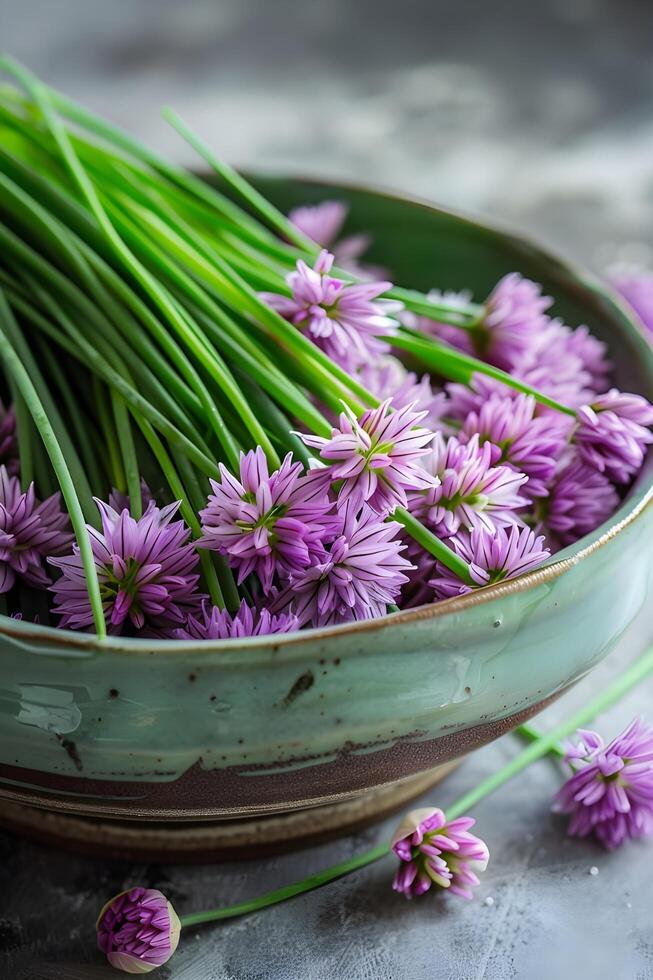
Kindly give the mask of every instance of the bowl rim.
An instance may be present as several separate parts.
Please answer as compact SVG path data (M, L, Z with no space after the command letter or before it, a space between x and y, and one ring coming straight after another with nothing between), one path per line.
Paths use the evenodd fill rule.
M237 651L240 659L248 654L275 653L283 648L374 631L426 620L437 619L510 595L522 593L555 579L611 541L647 511L653 500L653 466L646 478L636 482L617 511L597 529L561 551L546 564L517 578L482 587L468 593L368 620L359 621L280 634L213 640L154 639L114 636L101 639L94 634L25 622L0 614L0 634L19 641L60 647L87 653L117 653L121 655L186 654L196 657L208 654ZM552 273L573 281L590 297L605 304L620 317L639 344L653 387L653 349L640 320L614 290L583 267L550 251L527 234L523 234L503 223L483 220L454 209L441 206L422 198L371 184L302 175L257 173L250 179L285 181L344 192L351 191L385 198L440 214L499 236L549 263ZM637 498L635 502L629 499L635 491Z

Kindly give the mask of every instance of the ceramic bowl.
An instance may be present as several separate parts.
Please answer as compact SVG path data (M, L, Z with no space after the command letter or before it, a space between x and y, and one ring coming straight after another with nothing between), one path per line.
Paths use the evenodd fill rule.
M611 650L644 602L651 569L653 467L650 460L614 518L541 570L473 594L364 623L279 636L205 643L110 639L102 643L91 637L1 618L0 625L0 793L6 798L80 814L162 820L226 818L278 813L336 800L436 767L494 739L534 713L589 670ZM653 353L619 301L589 277L519 237L418 202L361 189L288 180L261 179L260 187L281 207L335 197L351 205L351 228L369 231L374 239L370 258L390 269L396 281L419 287L471 288L484 297L501 275L515 269L540 282L556 299L555 312L573 325L583 322L610 345L618 385L653 398Z

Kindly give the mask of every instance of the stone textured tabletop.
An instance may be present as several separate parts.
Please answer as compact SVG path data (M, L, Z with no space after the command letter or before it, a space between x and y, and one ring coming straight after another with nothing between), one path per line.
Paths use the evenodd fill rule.
M357 178L391 186L510 223L597 269L616 259L650 262L653 242L653 6L636 0L550 0L534 5L505 0L479 4L448 0L336 0L300 3L289 0L56 0L0 0L0 39L3 46L53 83L187 163L193 158L158 116L158 106L170 102L231 161L251 168ZM583 978L617 980L653 978L652 844L636 844L609 855L591 843L567 841L563 822L548 812L560 771L544 760L475 808L479 831L491 848L492 860L473 904L437 895L409 904L389 890L393 865L388 860L280 907L187 936L171 964L157 974L166 980L446 980ZM93 920L102 901L134 881L162 888L182 912L232 902L304 876L372 845L393 829L391 820L350 837L282 857L210 867L134 866L77 858L0 834L0 976L17 980L99 980L117 975L94 953ZM653 609L649 603L614 655L537 721L547 727L618 673L653 637ZM516 738L508 736L474 755L421 802L445 806L518 751ZM652 685L648 683L600 720L601 731L611 736L638 711L653 719Z

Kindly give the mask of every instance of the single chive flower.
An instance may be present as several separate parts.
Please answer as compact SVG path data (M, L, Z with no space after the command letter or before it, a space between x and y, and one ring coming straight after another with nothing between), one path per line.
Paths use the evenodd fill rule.
M485 872L489 859L489 850L482 840L469 832L475 824L474 818L461 817L448 822L443 811L439 809L419 808L408 813L394 833L391 846L401 863L393 881L393 889L403 894L408 899L424 894L434 884L466 899L473 898L472 889L480 883L476 872Z
M572 836L594 835L607 849L615 849L629 839L653 835L653 728L636 718L627 728L606 746L596 732L581 730L576 734L580 740L577 745L569 744L564 758L573 773L557 794L553 808L557 813L572 814L567 833Z
M220 463L221 481L210 480L212 492L205 507L200 513L203 532L201 546L226 555L232 568L238 569L238 585L251 573L256 573L266 594L270 591L275 573L285 577L310 565L312 547L318 544L334 520L331 514L333 506L327 497L326 488L304 473L302 462L293 462L291 452L286 456L279 469L270 474L265 455L261 447L246 453L241 454L239 479Z
M393 413L388 399L376 408L365 411L359 421L348 408L340 415L339 428L333 428L330 438L302 434L302 439L308 446L318 449L321 458L328 466L316 472L325 483L339 483L338 504L349 502L356 510L364 504L378 514L387 515L393 512L397 506L407 506L407 491L423 490L436 485L437 479L425 471L418 461L429 452L428 445L433 440L433 432L417 425L425 418L426 412L413 412L411 404Z
M561 470L549 487L549 495L537 501L535 511L537 522L536 529L549 535L560 545L565 546L592 532L615 512L619 503L617 491L606 475L600 472L575 456Z
M467 416L459 435L460 442L467 442L477 435L481 444L487 442L491 444L491 462L493 466L504 464L528 476L528 482L523 491L530 497L547 496L547 486L555 474L559 459L569 436L572 420L559 414L535 415L537 404L534 397L520 394L512 398L494 394L490 396L477 411L473 411Z
M139 974L151 972L164 964L172 957L178 945L181 928L179 919L172 905L159 890L136 887L117 895L102 908L96 924L98 947L106 956L111 966L129 974Z
M172 521L180 505L179 500L159 510L152 502L143 516L137 521L125 509L120 513L96 498L102 521L102 532L88 525L99 581L104 614L110 631L113 635L128 632L149 635L165 633L182 625L191 611L199 609L202 597L197 590L199 576L197 572L198 556L188 528L183 521ZM54 612L61 617L59 626L87 630L93 620L79 548L75 545L71 556L49 559L50 563L61 570L62 575L51 588L55 598Z
M534 337L527 351L517 358L511 368L511 374L545 394L571 407L579 407L607 388L611 365L607 358L605 345L590 334L587 327L582 325L573 330L559 320L548 319L542 330ZM555 411L550 409L542 410L548 412Z
M61 511L59 492L39 503L32 483L23 493L18 477L10 475L5 465L0 465L0 594L8 592L18 578L31 586L43 589L52 583L44 568L46 556L62 554L70 547L72 536L68 530L69 524L67 514Z
M653 442L653 434L648 430L653 424L653 406L643 397L635 394L623 393L613 389L579 409L577 416L577 426L574 437L580 456L588 465L605 474L616 483L628 483L641 467L644 459L645 447Z
M396 522L384 520L366 507L359 516L349 502L340 512L341 531L330 544L315 551L310 566L290 578L290 582L277 596L272 605L274 613L292 611L301 625L324 626L350 621L375 618L386 614L388 605L394 603L401 588L409 580L405 572L413 567L400 553L406 549L398 536L401 526Z
M510 528L497 527L493 532L484 527L477 527L470 533L461 532L449 542L457 553L469 564L469 573L477 588L514 578L538 567L550 557L550 550L546 547L544 536L538 536L530 529L513 524ZM472 587L463 582L452 572L437 561L435 575L429 583L435 592L436 598L443 599L471 592Z
M486 312L477 337L477 349L490 363L510 372L521 357L529 353L538 336L549 325L549 318L544 312L554 303L551 297L543 296L541 286L514 272L503 277L494 288L485 303Z
M291 632L299 628L297 617L292 613L282 613L274 616L266 607L258 610L249 606L243 599L238 610L232 614L228 610L215 607L209 607L207 603L203 604L201 615L197 617L191 614L184 627L175 631L175 638L186 640L214 640L256 636Z
M462 444L456 436L445 439L439 431L435 436L431 450L423 463L425 470L432 478L431 485L409 496L409 508L412 514L433 529L436 534L447 536L457 533L461 527L469 530L480 525L491 530L500 525L515 523L515 512L530 502L520 493L527 481L527 476L506 465L492 466L493 446L487 442L481 445L477 433Z
M447 415L450 419L463 423L469 414L473 412L479 413L487 400L493 397L499 397L514 400L519 393L514 389L495 379L476 371L472 376L468 384L458 383L449 383L444 387L448 398Z
M262 298L312 339L314 343L333 359L348 369L352 369L383 352L386 346L377 336L388 336L395 332L397 325L394 315L402 309L402 304L378 298L392 287L390 282L349 283L329 275L335 256L323 249L312 269L299 259L296 270L285 277L291 292L291 297L270 293L262 293Z

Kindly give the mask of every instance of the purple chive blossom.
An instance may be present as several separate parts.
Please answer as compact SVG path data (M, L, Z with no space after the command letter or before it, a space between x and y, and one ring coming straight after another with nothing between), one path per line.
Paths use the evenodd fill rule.
M495 379L479 373L474 373L471 378L469 384L455 383L450 383L445 386L446 393L448 398L447 415L451 419L463 422L471 412L479 412L487 400L495 396L510 399L516 398L519 393L514 389Z
M300 625L324 626L355 620L371 619L384 615L389 604L394 603L402 586L408 581L406 573L413 566L400 554L405 548L398 537L400 524L382 519L366 507L358 518L350 503L339 511L342 522L340 532L331 544L316 551L310 566L301 573L291 576L290 583L277 597L273 605L274 612L290 609L295 613Z
M555 812L572 814L568 829L568 835L584 837L593 834L607 849L615 849L628 839L653 835L653 728L636 719L606 747L600 736L594 732L581 730L577 734L581 741L577 746L570 745L565 758L573 773L556 795L554 806Z
M384 356L361 366L358 373L362 384L380 400L389 399L393 409L397 410L411 406L413 410L427 412L424 421L428 429L435 429L442 426L442 418L447 409L448 401L445 391L434 391L429 376L425 374L419 380L415 373L406 371L405 367L396 357Z
M589 373L593 389L600 393L606 390L608 383L612 366L611 362L607 359L607 346L591 334L588 327L583 324L572 330L568 327L564 328L566 332L566 348L568 356L575 356L581 362L583 369Z
M111 966L129 974L138 974L150 972L166 963L175 952L179 941L181 926L179 919L171 904L159 890L137 887L118 895L108 902L101 911L96 924L98 948L105 954Z
M595 396L596 390L591 387L589 374L583 370L579 362L572 368L573 361L568 360L566 356L559 361L559 368L551 364L540 363L536 366L526 368L519 366L511 372L513 376L543 394L572 409L577 409L586 404ZM545 414L557 412L557 410L538 404L537 414Z
M0 464L6 467L9 476L19 475L20 467L16 429L16 420L15 409L13 405L6 408L0 400Z
M545 314L553 300L541 295L541 287L516 273L510 273L499 282L486 302L486 315L479 329L472 332L419 318L417 327L468 353L479 356L553 398L572 407L579 407L590 400L592 395L606 390L610 367L606 354L606 347L583 325L573 329ZM452 295L432 293L433 299L451 302ZM459 294L461 306L470 301L470 294ZM486 379L481 384L489 388L498 384ZM538 414L551 411L538 406Z
M539 285L514 272L503 277L495 287L485 303L486 311L478 341L478 351L491 363L503 369L510 371L521 357L529 353L535 339L550 322L545 312L552 304L553 300L547 296L543 296Z
M520 394L513 398L492 394L477 411L469 412L459 435L460 442L468 442L476 433L481 443L491 443L491 465L505 464L527 476L528 480L525 491L529 497L539 497L547 495L547 486L555 474L557 462L566 444L573 422L559 414L535 417L536 403L534 397Z
M299 628L297 618L293 613L272 614L265 607L260 610L252 609L243 599L238 610L233 614L223 609L203 603L201 618L190 615L184 628L178 629L175 633L176 639L193 640L218 640L242 637L248 637L291 632Z
M424 490L410 495L409 508L413 515L424 522L438 534L448 536L456 533L461 527L469 529L480 525L492 530L497 526L515 521L515 511L529 503L528 499L520 495L520 490L529 478L508 466L492 466L493 448L489 442L481 445L477 433L463 444L455 437L445 438L437 432L429 455L424 461L424 465L434 482Z
M468 533L462 532L450 542L458 555L468 563L470 575L477 588L514 578L538 567L551 556L543 536L536 536L532 530L515 524L508 528L497 527L493 532L481 526ZM429 583L435 592L436 598L441 599L464 594L471 591L471 587L463 582L440 562L436 562L436 574Z
M471 817L461 817L447 822L445 815L441 809L421 808L408 813L395 832L392 839L392 849L401 862L393 882L393 889L409 899L424 894L434 884L466 899L473 898L472 889L480 883L476 873L485 871L489 860L489 850L482 840L469 832L476 822Z
M321 459L328 464L325 469L317 471L325 482L341 482L338 498L340 504L349 501L356 510L364 504L379 514L386 515L393 512L397 506L407 506L406 491L423 490L435 486L437 480L425 471L418 461L429 452L428 445L433 440L433 433L417 424L425 418L426 412L413 412L411 404L393 413L389 398L376 408L365 411L359 421L348 408L340 415L339 428L333 428L330 438L302 435L303 440L308 446L319 449Z
M581 404L589 392L604 390L609 370L605 345L592 336L584 325L573 330L558 320L552 320L546 313L553 299L542 295L540 286L515 272L501 279L486 301L486 313L480 330L472 335L477 353L490 363L507 371L552 397L575 406Z
M291 297L268 293L262 294L262 298L299 329L305 331L315 343L337 362L349 368L353 368L384 351L386 345L376 338L381 335L388 336L395 332L397 322L392 315L402 310L402 304L378 298L392 287L390 282L378 282L349 284L342 280L329 275L333 262L333 255L323 249L312 270L300 259L295 270L285 278L292 293Z
M186 621L188 613L198 608L202 597L197 592L199 577L197 573L198 556L188 528L183 521L171 521L180 506L179 501L160 509L151 503L141 519L135 520L126 509L119 513L96 498L102 521L102 532L88 525L99 581L104 614L111 634L121 634L128 630L137 634L155 634L177 628ZM79 549L75 544L72 556L48 559L63 573L51 588L55 596L54 612L61 616L60 626L85 630L94 624Z
M56 493L41 503L37 501L33 484L23 493L18 477L9 475L6 466L0 464L0 594L5 593L11 589L18 577L30 586L47 587L51 581L44 569L44 560L50 554L63 554L70 546L73 537L68 531L68 517L60 508L60 494Z
M615 388L579 409L577 416L578 425L574 437L581 458L590 466L605 474L616 483L627 483L640 468L644 460L645 446L653 442L653 434L648 430L653 424L653 406L644 398L638 395L618 392Z
M619 499L617 492L607 476L575 457L561 471L550 486L548 496L538 501L536 507L538 522L537 529L550 533L555 541L563 546L571 544L594 530L611 516L618 507Z
M653 332L653 274L644 272L632 272L614 276L612 280L612 285L625 299L648 330Z
M515 359L511 367L511 374L545 394L563 403L576 408L591 400L596 393L604 391L607 386L610 365L606 358L606 346L590 335L587 327L581 326L573 330L560 321L547 319L546 325L533 337L528 349ZM546 410L540 408L540 413Z
M400 360L392 355L386 354L360 365L358 376L365 387L374 395L381 400L392 397L404 383L409 374ZM405 407L395 405L393 401L393 407ZM415 374L409 377L416 378Z
M200 514L203 529L202 546L226 555L231 566L238 569L238 584L251 574L257 574L265 592L269 592L275 572L286 576L310 565L312 548L319 542L333 520L330 514L332 506L327 498L326 489L314 480L303 476L302 462L293 462L291 452L286 456L279 469L270 475L264 451L259 447L255 450L241 455L239 480L220 463L221 482L211 480L212 493L209 497L207 506Z

